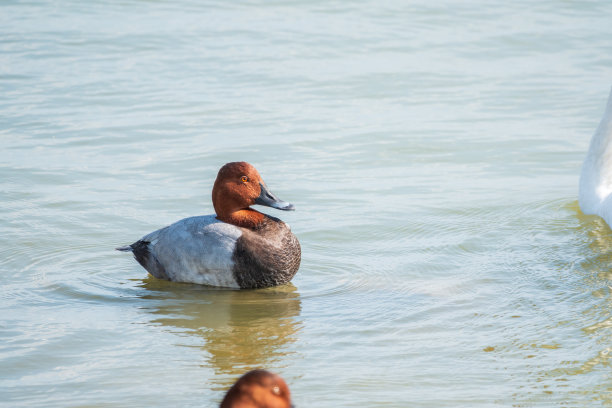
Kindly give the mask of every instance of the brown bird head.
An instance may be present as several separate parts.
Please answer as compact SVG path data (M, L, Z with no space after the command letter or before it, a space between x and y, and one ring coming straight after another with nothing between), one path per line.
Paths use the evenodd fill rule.
M212 192L212 201L219 220L242 227L255 227L264 219L264 215L249 207L253 205L262 205L286 211L294 210L294 206L281 200L270 192L255 167L246 162L231 162L222 166L218 173Z
M292 408L290 391L284 380L279 376L265 370L253 370L243 375L228 391L221 403L220 408Z

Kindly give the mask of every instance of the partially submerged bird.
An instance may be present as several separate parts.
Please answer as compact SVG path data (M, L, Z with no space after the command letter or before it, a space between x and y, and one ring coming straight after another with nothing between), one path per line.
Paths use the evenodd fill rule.
M250 206L257 204L283 210L294 210L294 206L279 199L269 191L256 169L247 162L226 163L219 171L212 192L212 201L217 215L198 216L186 218L164 228L154 231L131 245L116 249L120 251L131 251L136 259L149 273L157 278L180 282L185 282L232 288L261 288L284 284L290 281L298 270L301 258L301 250L299 242L287 224L278 219L254 210Z
M285 381L279 376L264 370L254 370L245 374L229 389L221 403L220 408L292 408L291 397L289 389Z
M579 186L579 204L583 213L588 214L595 214L601 216L609 226L612 226L612 92L611 90L603 117L591 140L588 152L582 167Z

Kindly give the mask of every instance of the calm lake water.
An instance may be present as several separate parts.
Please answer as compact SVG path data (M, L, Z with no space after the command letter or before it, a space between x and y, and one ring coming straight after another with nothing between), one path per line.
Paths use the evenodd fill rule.
M612 231L597 217L582 215L577 204L578 174L591 136L601 117L612 81L612 2L604 1L485 2L269 1L219 2L179 1L7 1L0 2L0 403L10 407L215 407L231 383L245 371L259 366L279 373L290 383L296 407L592 407L612 404ZM213 213L210 194L217 169L228 161L247 160L256 166L273 192L296 205L295 213L265 211L288 222L303 245L302 267L290 285L264 290L234 292L152 279L129 255L113 250L182 217Z

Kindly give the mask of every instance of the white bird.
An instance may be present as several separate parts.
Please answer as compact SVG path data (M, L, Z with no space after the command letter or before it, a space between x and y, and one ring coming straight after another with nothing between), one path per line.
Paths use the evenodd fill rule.
M593 214L601 216L609 226L612 226L612 91L611 89L604 115L591 140L589 149L582 168L579 185L579 204L583 213L588 214Z

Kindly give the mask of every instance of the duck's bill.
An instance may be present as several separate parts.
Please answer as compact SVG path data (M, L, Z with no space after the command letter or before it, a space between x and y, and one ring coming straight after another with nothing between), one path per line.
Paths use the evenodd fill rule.
M255 204L266 206L286 211L292 211L296 209L293 204L283 201L279 199L272 193L271 193L263 183L260 183L261 191L260 195L255 199Z

